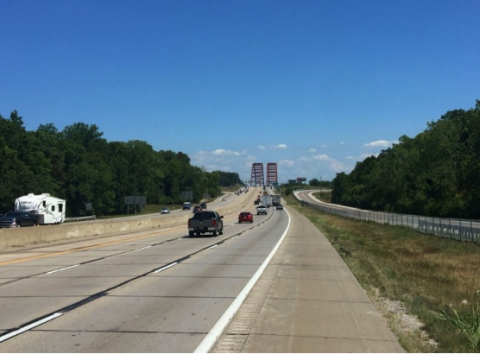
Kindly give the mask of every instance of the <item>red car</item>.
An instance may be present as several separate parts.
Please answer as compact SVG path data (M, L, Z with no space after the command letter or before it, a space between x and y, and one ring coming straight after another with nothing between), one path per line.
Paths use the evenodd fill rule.
M239 214L238 221L239 223L246 222L254 223L253 222L253 214L249 212L242 212Z

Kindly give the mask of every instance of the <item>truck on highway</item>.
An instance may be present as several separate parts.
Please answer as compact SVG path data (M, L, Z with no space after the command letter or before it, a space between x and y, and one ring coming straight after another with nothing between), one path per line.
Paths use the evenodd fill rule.
M33 214L26 212L10 211L0 217L0 228L8 228L17 227L30 226L34 226L38 225L37 216Z
M268 195L264 195L263 194L261 203L267 207L268 209L271 205L272 199L270 195L266 194Z
M272 204L273 206L277 206L277 205L281 204L281 195L274 195L270 196L272 197Z
M220 216L217 211L204 210L196 213L188 221L188 226L189 236L192 237L196 234L198 236L207 233L211 233L214 237L218 234L223 235L223 216Z

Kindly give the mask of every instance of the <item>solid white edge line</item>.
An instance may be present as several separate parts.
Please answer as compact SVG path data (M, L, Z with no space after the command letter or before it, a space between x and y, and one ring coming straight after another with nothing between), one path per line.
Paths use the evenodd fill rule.
M55 313L55 314L24 327L19 329L19 330L12 332L4 336L0 337L0 343L8 339L20 334L40 325L45 323L58 317L62 315L64 313Z
M289 219L287 227L285 231L269 255L254 275L246 285L241 292L222 316L195 350L194 353L208 353L230 321L236 313L251 290L262 274L268 264L275 254L289 230L291 219L287 210L287 213Z
M51 274L65 270L77 267L80 265L78 264L76 265L75 265L59 269L48 272L45 274Z
M178 262L173 262L175 263L172 263L168 265L156 270L157 271L152 272L155 274L172 267L178 264Z

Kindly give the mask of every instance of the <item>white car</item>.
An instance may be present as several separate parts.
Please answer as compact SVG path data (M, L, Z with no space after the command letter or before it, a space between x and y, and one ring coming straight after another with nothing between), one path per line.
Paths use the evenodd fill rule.
M170 209L166 207L164 207L163 209L162 207L161 214L168 214L170 213Z
M266 215L268 214L267 207L264 205L259 205L257 208L257 215L263 214Z

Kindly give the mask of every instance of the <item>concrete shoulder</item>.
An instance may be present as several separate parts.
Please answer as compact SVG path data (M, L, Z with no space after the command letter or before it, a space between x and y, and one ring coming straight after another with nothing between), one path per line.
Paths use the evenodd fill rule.
M287 208L292 220L290 230L278 251L240 309L210 352L404 352L385 320L375 308L360 285L336 251L323 234L309 221L302 215L291 208Z

